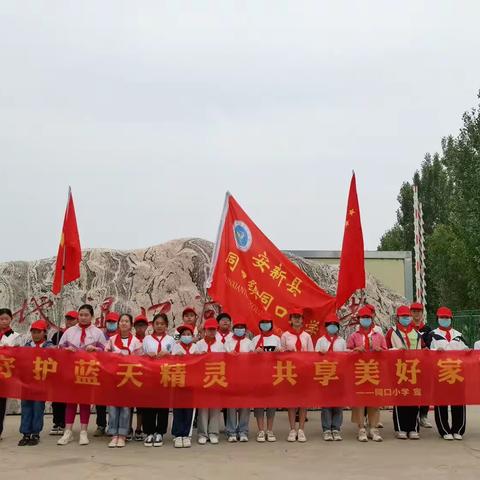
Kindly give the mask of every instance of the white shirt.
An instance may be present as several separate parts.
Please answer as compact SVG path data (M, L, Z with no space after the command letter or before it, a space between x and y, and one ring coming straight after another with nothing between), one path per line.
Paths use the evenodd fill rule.
M446 332L437 327L436 329L432 330L431 335L432 340L430 346L430 350L447 350L451 351L468 350L469 348L465 344L463 340L461 332L454 330L453 328L449 330L451 338L449 342L446 338Z
M280 337L274 334L271 335L263 337L263 347L264 351L273 351L278 348L278 350L281 346L281 342ZM252 342L253 342L254 349L258 348L259 343L261 343L261 339L262 335L258 335L253 338Z
M254 346L253 342L249 339L245 337L245 338L241 339L240 342L239 352L244 353L250 352L254 351ZM232 336L232 338L231 338L225 342L225 351L228 352L234 352L237 344L237 340Z
M318 339L315 347L315 351L324 353L329 351L331 343L329 339L324 335ZM337 335L334 341L333 347L333 351L338 352L345 351L347 350L346 341L341 337Z
M115 344L116 338L119 334L109 338L106 346L105 351L123 355L143 355L142 343L137 337L133 335L131 341L129 346L128 344L128 338L121 338L122 343L124 347L128 348L129 350L122 349L118 348Z
M0 346L6 346L11 347L20 346L24 343L22 340L22 335L16 332L13 332L13 331L8 334L4 334L0 340Z
M173 345L172 350L172 355L182 355L193 354L197 353L196 348L196 343L191 343L188 352L187 349L180 343L182 342L178 342Z
M478 341L474 343L474 350L480 350L480 341Z
M218 353L225 352L225 348L223 343L215 338L215 342L210 346L210 352L214 353ZM196 352L194 353L207 353L208 351L208 346L205 340L201 338L196 344Z
M79 325L75 325L67 329L63 334L59 342L59 347L62 348L73 347L79 349L84 349L88 346L93 346L97 348L104 349L107 342L104 332L93 324L92 324L85 328L85 337L83 342L81 342L82 329Z
M293 334L286 330L281 337L281 344L286 351L297 351L296 348L297 335ZM304 351L313 352L314 350L313 342L311 336L304 330L300 335L301 347L301 351L304 352Z
M218 330L216 334L216 339L222 343L223 344L225 344L227 340L230 340L233 336L233 332L231 332L227 333L224 337Z
M172 353L173 346L175 345L175 341L173 337L167 334L161 339L161 341L159 337L158 340L154 337L152 335L148 335L144 338L142 346L143 346L143 350L146 354L157 353L161 351L164 352Z

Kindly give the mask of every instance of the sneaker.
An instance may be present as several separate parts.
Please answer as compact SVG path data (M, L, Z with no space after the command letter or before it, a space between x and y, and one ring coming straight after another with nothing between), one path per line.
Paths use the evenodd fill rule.
M368 442L368 438L366 433L366 429L364 428L360 428L358 432L358 433L357 437L358 441L363 442Z
M291 429L287 438L287 441L290 442L295 442L297 439L297 433L295 429Z
M88 435L86 430L81 430L83 431L80 431L79 441L79 445L88 445L89 443Z
M456 440L460 441L464 439L463 438L461 434L455 434L457 433L453 434L453 438Z
M454 438L452 434L445 434L444 436L443 434L443 439L449 441L454 440Z
M72 441L73 441L73 434L72 430L65 429L63 436L57 441L57 445L66 445Z
M97 428L94 433L93 436L96 437L101 437L105 435L105 427L97 426Z
M149 435L148 434L144 440L144 446L147 447L153 447L154 434L150 434Z
M183 448L184 444L183 443L183 437L175 437L174 442L174 447L177 448Z
M30 439L30 435L23 435L22 439L18 442L18 446L25 446L29 444Z
M248 442L249 440L248 435L245 433L241 433L239 436L239 441L243 443Z
M237 438L236 435L229 435L228 437L228 441L229 443L233 443L237 442Z
M298 431L297 438L298 442L302 442L303 443L307 441L307 439L303 430L299 429Z
M384 428L384 426L382 422L378 422L376 428Z
M132 441L133 437L133 432L131 429L128 434L126 436L126 438L125 436L126 441Z
M370 438L375 442L382 442L383 440L383 439L380 435L377 429L375 429L371 428L369 434L370 432Z
M334 441L342 441L343 439L339 431L335 430L332 431L332 436Z
M210 434L209 436L209 440L211 444L218 444L219 442L219 440L218 435L214 434Z
M163 438L161 434L157 433L155 433L153 437L153 447L161 447L163 444Z
M424 416L420 417L420 426L423 428L432 428L432 425L428 420L427 416Z
M333 436L331 431L329 430L327 430L323 432L323 440L326 441L333 441Z
M205 445L206 444L208 439L206 438L208 437L203 436L199 436L197 440L198 444L203 445Z
M411 440L419 440L420 438L419 433L415 431L411 431L410 433L409 431L408 438Z
M39 444L40 440L39 435L37 434L32 434L28 443L29 446L34 446Z
M125 439L124 437L119 437L117 443L116 447L118 448L122 448L125 447L126 444Z
M143 441L145 438L145 436L141 430L135 430L134 437L133 436L134 441Z
M266 436L264 431L259 431L256 438L256 441L262 443L266 441Z
M186 448L190 448L191 446L191 438L189 437L183 437L183 447Z
M407 433L403 431L400 431L396 432L396 438L399 439L406 440L408 437Z
M109 448L116 448L117 446L118 440L119 440L118 436L113 436L111 440L108 445Z
M59 434L58 433L59 427L55 425L53 425L49 433L49 435L55 436Z
M266 437L268 442L276 442L276 438L273 432L274 431L267 431L266 433Z
M64 433L65 427L59 426L57 428L57 435L62 436Z

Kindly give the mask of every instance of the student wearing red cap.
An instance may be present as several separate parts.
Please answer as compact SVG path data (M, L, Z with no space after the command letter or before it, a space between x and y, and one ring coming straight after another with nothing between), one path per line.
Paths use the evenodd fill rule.
M373 314L371 309L364 306L358 310L359 324L359 329L351 334L347 340L347 349L356 352L382 351L387 349L385 338L382 333L375 329L375 325L373 321ZM377 427L379 423L380 409L376 407L354 407L352 410L352 422L358 424L358 433L357 437L360 442L367 442L369 437L376 442L380 442L383 440L380 435ZM369 429L368 436L365 426L365 408L367 413Z
M216 408L202 408L197 410L197 430L198 438L197 440L200 445L205 445L209 440L211 444L219 444L220 413L220 409ZM221 353L225 351L224 346L216 337L218 322L213 318L209 318L204 325L204 338L198 341L195 345L197 354L214 353Z
M51 435L63 435L65 427L65 412L66 404L61 402L52 402L52 415L53 425L49 433ZM61 338L65 330L77 324L78 320L78 312L73 310L66 313L64 317L65 321L65 327L60 329L53 335L51 340L54 345L58 346Z
M21 400L21 417L20 432L24 437L18 442L18 446L29 446L38 445L40 438L40 434L43 428L44 420L45 401ZM31 340L27 341L25 347L42 348L50 348L54 346L52 342L46 339L48 325L44 320L40 320L33 323L30 328Z
M423 347L422 335L414 328L410 308L407 306L399 306L396 312L396 324L387 331L386 340L388 348L394 350L419 350ZM396 437L403 440L408 439L415 440L419 439L419 406L394 406L393 411L393 420Z
M194 411L192 408L173 408L173 415L172 434L174 437L174 448L187 448L191 447L191 434ZM179 325L177 330L180 335L178 342L172 347L172 355L191 355L196 353L196 344L193 343L194 337L194 327L190 324Z
M290 329L284 332L281 337L281 345L284 351L309 352L313 352L314 348L312 339L309 333L304 330L303 313L303 309L293 309L289 311ZM296 416L297 408L288 408L288 415L290 426L290 431L286 441L293 442L298 441L303 443L307 441L304 430L306 417L306 408L298 408L298 421L299 425L298 432L296 428Z
M431 332L431 340L430 349L440 351L454 351L469 350L463 339L461 332L453 329L452 324L453 315L451 310L446 307L439 307L436 313L437 321L439 326ZM448 416L448 405L434 407L436 425L439 433L445 440L462 440L466 427L466 409L465 405L450 405L452 423L450 427Z
M339 334L339 321L336 313L331 313L325 320L325 329L326 333L318 339L314 350L323 354L330 352L343 352L347 350L345 340ZM343 407L330 407L328 408L322 408L321 417L323 436L324 441L341 441L342 437L340 432L343 421Z
M200 339L199 334L197 326L198 315L194 307L188 306L182 311L182 325L188 325L192 327L193 331L193 343L195 343ZM180 337L180 333L177 328L177 332L174 337L177 342L179 341Z
M142 346L145 355L153 359L160 359L171 354L175 342L174 338L167 333L169 321L166 313L159 313L154 316L152 324L153 328L153 332L145 337ZM163 445L163 437L167 431L169 408L141 408L142 416L143 429L146 436L144 443L144 447L159 447Z

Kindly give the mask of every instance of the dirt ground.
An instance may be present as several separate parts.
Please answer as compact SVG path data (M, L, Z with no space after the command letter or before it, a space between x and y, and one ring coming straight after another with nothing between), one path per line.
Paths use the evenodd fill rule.
M330 478L354 479L391 478L418 478L422 480L461 479L478 479L480 474L480 407L468 407L467 430L464 441L447 442L440 438L435 429L422 430L422 439L418 441L394 439L390 410L382 412L384 442L361 444L355 438L355 432L350 422L350 412L345 412L343 442L324 442L321 437L319 412L310 412L306 430L308 440L306 444L287 444L288 423L285 411L277 413L275 431L278 439L276 443L258 444L255 440L256 430L252 414L250 443L227 444L222 437L219 445L198 445L194 442L191 449L174 449L169 435L161 448L145 448L142 443L131 442L123 449L107 449L108 438L90 438L90 445L81 447L75 442L63 447L56 445L57 437L43 435L39 446L17 447L20 416L6 417L6 427L0 446L1 480L19 479L22 475L36 480L105 479L142 479L160 477L179 479L249 479L254 478L279 480L297 478L307 479ZM45 427L47 433L51 425L51 416L46 416ZM93 431L94 415L89 429ZM433 424L433 411L429 417Z

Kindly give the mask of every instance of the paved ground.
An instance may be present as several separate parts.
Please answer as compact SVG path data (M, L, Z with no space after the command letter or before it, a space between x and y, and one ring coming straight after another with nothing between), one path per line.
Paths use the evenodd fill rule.
M320 439L319 412L310 412L306 431L309 441L305 444L289 444L285 440L288 430L286 413L277 413L276 432L279 442L272 444L258 444L253 440L255 429L252 417L251 428L251 441L247 444L227 444L199 446L195 444L191 449L173 449L170 437L162 448L145 448L143 444L132 442L123 449L108 449L106 438L97 439L92 437L90 446L80 447L76 442L64 447L56 446L56 438L44 434L40 445L35 447L17 447L19 416L7 416L4 438L0 443L1 480L19 479L22 475L36 480L91 479L123 479L136 480L166 476L172 479L226 479L230 480L258 478L279 480L297 478L307 479L332 478L342 479L407 478L436 479L478 479L480 474L480 407L469 407L468 412L467 433L463 442L448 442L440 439L434 429L422 431L422 439L418 441L403 441L394 439L392 431L391 412L382 412L384 442L380 444L372 443L362 444L355 440L354 430L349 422L350 412L345 412L344 442L327 443ZM46 428L51 426L51 416L46 416Z

